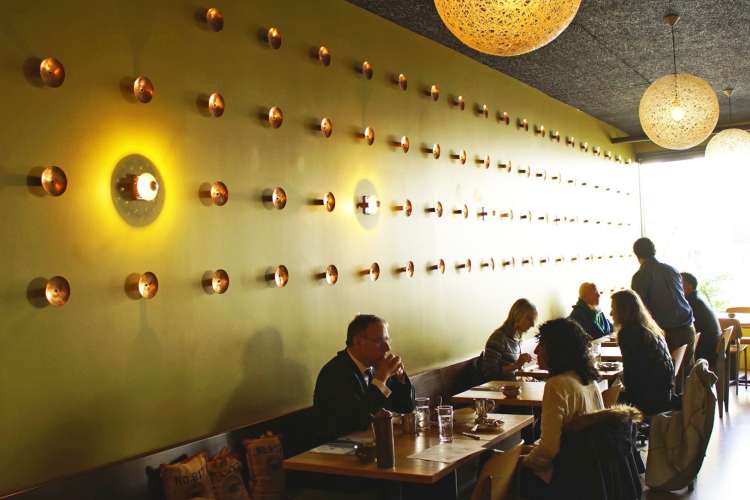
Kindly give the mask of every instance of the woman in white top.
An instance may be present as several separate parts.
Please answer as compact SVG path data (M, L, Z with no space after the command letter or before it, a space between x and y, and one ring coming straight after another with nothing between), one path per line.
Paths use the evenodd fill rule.
M541 421L541 440L523 460L522 489L525 498L532 500L545 498L545 490L554 475L553 460L559 452L563 427L575 417L600 410L604 408L600 390L596 382L600 379L591 351L591 338L575 321L564 319L555 319L545 323L539 328L538 343L535 351L540 367L549 371L550 375L546 383L543 397Z

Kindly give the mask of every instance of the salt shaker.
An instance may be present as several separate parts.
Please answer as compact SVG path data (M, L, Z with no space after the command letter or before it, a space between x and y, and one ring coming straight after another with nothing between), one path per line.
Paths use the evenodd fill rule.
M389 410L382 409L374 415L374 420L373 424L375 433L377 464L378 468L390 468L394 466L395 460L395 451L392 414Z

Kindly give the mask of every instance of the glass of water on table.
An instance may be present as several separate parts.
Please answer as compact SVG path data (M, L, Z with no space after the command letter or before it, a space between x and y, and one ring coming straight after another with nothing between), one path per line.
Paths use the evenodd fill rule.
M453 407L450 405L439 405L437 409L439 432L439 438L440 442L453 442Z
M430 397L415 397L416 407L416 417L417 431L421 433L425 433L429 431L430 427L430 409L429 405L430 401Z

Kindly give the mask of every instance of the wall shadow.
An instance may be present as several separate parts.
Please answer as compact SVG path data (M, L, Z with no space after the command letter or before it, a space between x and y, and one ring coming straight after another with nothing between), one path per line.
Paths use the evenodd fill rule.
M285 356L283 339L279 331L271 327L266 327L258 330L248 339L244 349L242 358L243 376L233 395L227 402L224 409L218 417L214 428L216 432L225 431L229 429L281 414L301 406L312 405L310 374L304 366ZM269 377L269 373L274 373L274 378Z

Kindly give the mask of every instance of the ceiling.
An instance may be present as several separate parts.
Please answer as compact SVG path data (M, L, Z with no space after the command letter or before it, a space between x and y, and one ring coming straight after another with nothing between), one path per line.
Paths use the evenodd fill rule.
M682 17L675 28L678 71L691 73L706 79L717 92L728 86L736 88L732 100L732 123L750 122L750 0L584 0L574 21L558 38L546 46L528 54L506 58L483 54L465 46L446 29L438 15L432 0L347 0L352 3L417 33L458 51L488 66L511 76L621 129L631 136L643 135L638 118L638 107L641 95L652 81L672 71L671 37L668 26L661 21L670 6ZM720 126L729 122L729 108L727 98L720 94L721 110Z

